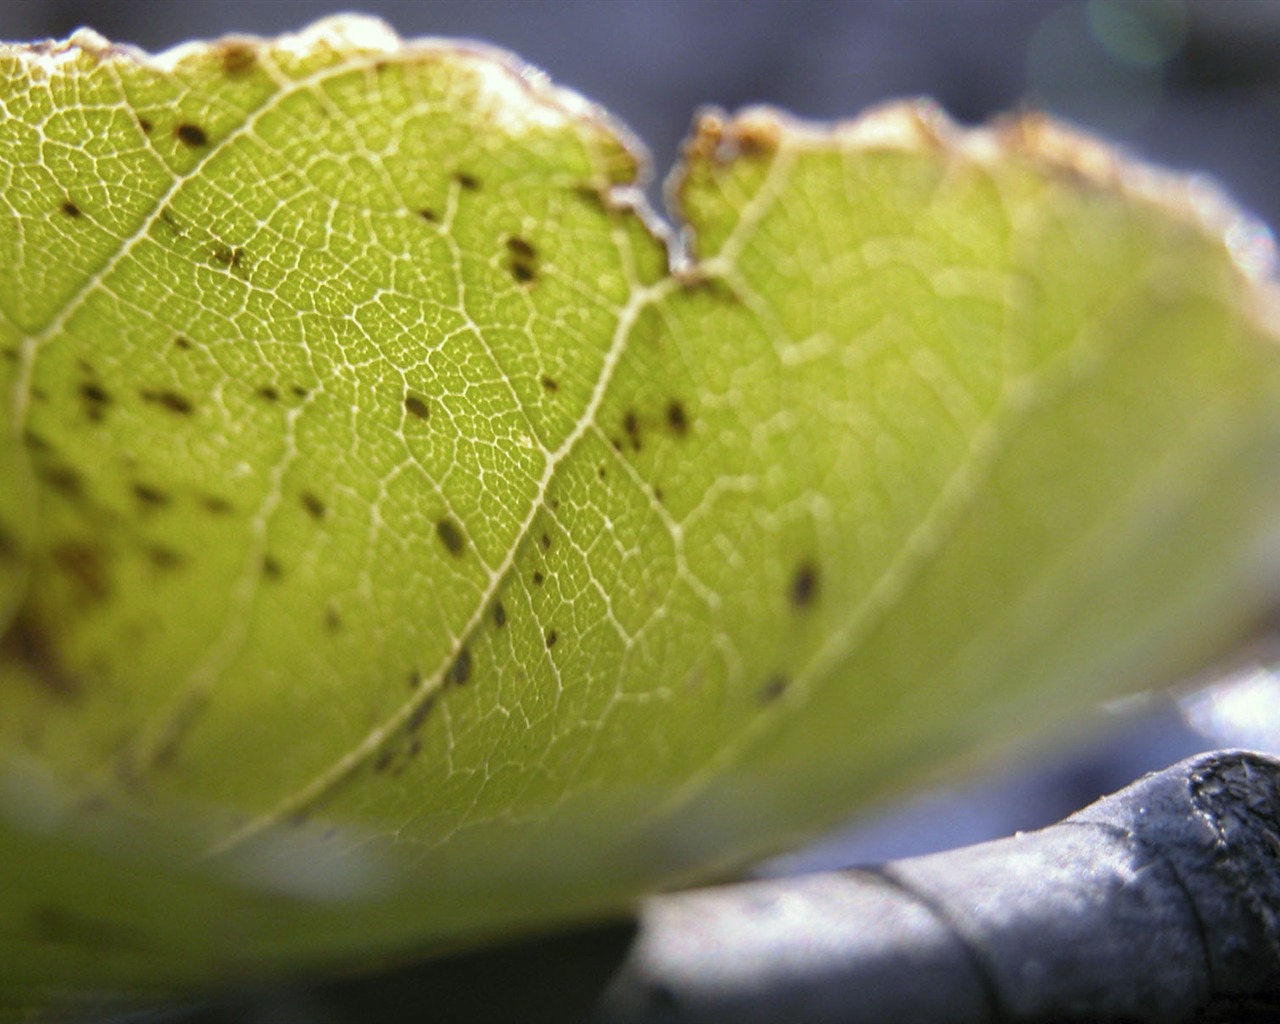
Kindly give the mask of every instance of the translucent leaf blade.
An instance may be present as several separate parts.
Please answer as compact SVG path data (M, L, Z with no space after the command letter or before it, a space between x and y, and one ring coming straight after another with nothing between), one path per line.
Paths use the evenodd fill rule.
M618 908L639 892L772 848L895 786L1114 694L1170 679L1230 643L1273 594L1280 474L1280 368L1270 284L1246 273L1231 252L1247 223L1235 213L1205 214L1203 195L1034 118L964 133L925 105L899 105L831 129L799 125L770 110L701 118L673 186L688 249L675 255L633 191L641 163L606 116L503 56L441 43L403 44L366 19L335 19L281 41L222 41L149 59L92 37L0 53L0 159L12 214L0 221L0 407L11 443L0 449L0 748L6 783L0 858L23 884L6 891L0 927L14 1000L75 988L135 990L426 943L443 944Z

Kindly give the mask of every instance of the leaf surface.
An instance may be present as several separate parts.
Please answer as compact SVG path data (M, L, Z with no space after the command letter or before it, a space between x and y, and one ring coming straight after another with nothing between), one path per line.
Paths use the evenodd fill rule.
M161 987L409 943L446 944L618 907L637 893L773 847L912 777L1116 693L1166 679L1231 642L1271 592L1280 492L1280 372L1271 287L1240 261L1260 245L1247 222L1192 185L1157 175L1036 117L966 134L924 104L894 106L832 129L798 125L771 111L701 116L672 186L685 237L670 244L635 190L643 163L607 116L500 54L443 43L402 43L375 22L343 17L273 42L228 40L147 58L82 32L67 43L0 50L0 411L8 427L0 456L0 868L0 988L14 1002L72 989Z

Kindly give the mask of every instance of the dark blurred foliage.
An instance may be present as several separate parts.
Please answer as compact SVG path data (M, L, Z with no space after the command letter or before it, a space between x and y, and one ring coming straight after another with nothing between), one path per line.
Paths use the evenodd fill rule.
M643 139L654 156L656 183L669 171L696 107L770 103L807 118L843 118L887 99L929 95L965 124L1027 107L1045 109L1123 144L1139 155L1171 167L1207 173L1265 221L1280 225L1280 3L1267 0L739 0L365 0L358 9L385 18L404 36L436 35L480 40L512 51L608 109ZM1048 823L1140 774L1215 744L1189 731L1166 702L1123 724L1086 723L1093 736L1084 750L1022 759L1005 778L915 797L892 814L768 869L790 871L920 853ZM353 7L324 0L0 0L0 39L21 40L64 36L81 24L151 51L229 32L269 35L298 28L319 17ZM271 990L204 1007L129 1018L178 1024L331 1024L424 1019L440 1008L428 985L402 970L355 983ZM547 955L571 955L553 941Z

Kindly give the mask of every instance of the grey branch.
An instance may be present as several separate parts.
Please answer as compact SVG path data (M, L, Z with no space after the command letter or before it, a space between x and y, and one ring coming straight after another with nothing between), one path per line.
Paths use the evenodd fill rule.
M1280 761L1241 751L1203 755L1151 775L1044 830L953 851L840 873L733 886L651 899L641 910L639 935L603 998L602 1021L854 1022L1184 1021L1216 999L1280 992Z
M1280 761L1259 754L1228 750L1202 755L1145 778L1048 828L962 849L849 871L738 884L654 897L644 902L633 921L441 960L374 979L329 982L272 1010L259 1002L250 1019L402 1021L421 1020L639 1024L666 1022L785 1024L1068 1022L1280 1021ZM201 1009L195 1020L243 1020L243 1007Z

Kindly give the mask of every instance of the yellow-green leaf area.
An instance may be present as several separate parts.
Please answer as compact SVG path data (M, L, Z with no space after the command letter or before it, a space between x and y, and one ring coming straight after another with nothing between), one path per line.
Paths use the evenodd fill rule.
M37 678L20 685L6 725L71 778L90 783L149 772L183 746L184 778L205 797L252 807L307 780L404 700L409 675L435 676L458 655L545 491L554 452L579 431L638 269L622 261L635 240L613 225L599 203L629 159L616 140L488 58L441 46L410 53L339 46L321 33L306 57L262 47L190 52L167 71L106 50L71 49L9 58L31 69L11 105L27 112L7 157L28 182L4 231L14 270L5 297L47 296L50 306L12 309L24 331L8 404L13 433L26 437L41 490L42 539L23 628L39 635L79 694L75 710L54 708ZM274 734L319 710L281 772ZM47 155L52 124L74 144L85 165ZM39 676L22 663L5 671Z
M605 115L504 56L444 43L402 43L373 22L341 18L274 42L229 40L147 59L91 36L2 52L0 163L10 215L0 219L0 406L7 428L0 464L0 862L25 880L0 906L0 940L22 988L189 983L230 946L248 951L239 972L412 942L442 943L620 907L637 893L775 847L887 789L1101 699L1170 678L1229 644L1268 597L1280 492L1280 369L1271 288L1232 256L1247 222L1192 190L1035 118L963 133L923 104L896 106L830 129L796 124L771 111L701 117L670 189L684 237L669 240L637 197L640 161ZM89 943L50 939L48 924L88 917L75 935L129 934L143 941L99 963Z

